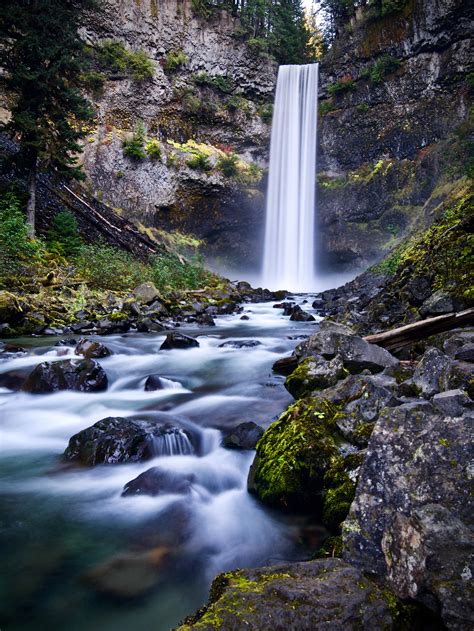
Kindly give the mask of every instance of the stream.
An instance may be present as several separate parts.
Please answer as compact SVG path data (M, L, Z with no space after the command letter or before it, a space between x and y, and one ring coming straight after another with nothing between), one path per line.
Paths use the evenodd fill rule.
M242 314L218 317L214 328L181 327L178 331L198 338L201 347L184 350L158 351L165 335L133 333L96 338L113 351L113 356L99 360L109 378L109 389L99 393L61 392L44 395L33 395L0 388L0 545L2 568L1 631L17 630L166 631L206 602L211 581L217 573L231 569L309 558L304 532L319 536L317 527L301 517L280 514L265 508L246 491L246 480L255 452L225 449L221 446L222 432L248 420L267 428L292 400L283 385L285 378L272 373L272 363L317 329L317 322L292 322L270 303L242 305L250 320L240 320ZM72 435L111 415L169 422L199 436L200 455L189 454L185 444L180 455L163 455L146 462L81 468L61 468L58 461ZM0 373L29 370L42 361L53 361L73 357L74 347L57 347L55 337L12 339L27 353L0 359ZM124 485L155 465L168 472L188 475L191 481L190 492L121 497ZM152 373L164 377L165 390L144 391L145 378ZM260 344L241 348L221 343L256 339ZM295 297L309 312L312 296Z

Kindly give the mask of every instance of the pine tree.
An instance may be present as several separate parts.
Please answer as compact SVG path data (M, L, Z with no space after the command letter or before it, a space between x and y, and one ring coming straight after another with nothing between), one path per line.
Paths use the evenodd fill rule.
M14 159L28 173L28 192L27 219L32 236L35 231L36 187L38 172L46 168L52 169L59 174L78 179L84 178L76 155L82 150L78 142L86 133L82 123L92 117L91 106L81 93L81 75L86 63L83 43L77 33L83 10L92 4L86 0L3 0L0 21L0 35L2 42L0 49L0 65L5 69L4 82L6 89L14 98L10 121L2 128L14 135L19 144L19 150Z

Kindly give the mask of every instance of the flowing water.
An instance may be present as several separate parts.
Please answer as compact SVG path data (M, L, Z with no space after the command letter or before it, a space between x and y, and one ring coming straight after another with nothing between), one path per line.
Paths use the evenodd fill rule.
M266 219L263 278L263 285L272 289L290 287L298 291L316 291L315 269L315 204L318 80L318 64L280 66L278 76L272 127Z
M186 350L159 351L164 335L132 334L100 338L115 354L100 361L109 378L109 390L101 393L60 392L47 395L17 394L5 388L0 390L1 470L0 549L2 556L2 589L0 626L2 630L130 631L167 630L205 602L213 575L227 569L307 558L307 551L301 544L302 528L309 528L299 517L283 516L266 509L246 491L246 478L255 452L228 450L221 447L222 430L250 420L267 427L292 400L283 386L283 377L272 374L271 363L294 348L299 337L311 334L317 323L292 323L270 304L245 305L250 321L241 321L239 315L219 317L215 328L184 330L199 339L200 347ZM63 469L57 465L71 435L108 416L133 417L180 428L156 439L154 447L155 459L142 463ZM185 476L190 485L187 493L173 492L156 496L121 496L124 485L155 465L170 475ZM55 347L53 338L27 339L27 354L0 360L0 372L27 372L42 360L55 361L72 355L73 349ZM152 373L163 377L164 390L144 391L145 378ZM248 348L219 347L224 341L257 340L261 344ZM197 455L188 437L197 437L200 447Z

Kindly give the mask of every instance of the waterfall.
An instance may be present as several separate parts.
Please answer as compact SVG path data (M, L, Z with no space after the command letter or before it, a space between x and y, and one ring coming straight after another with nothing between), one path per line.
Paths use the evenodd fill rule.
M154 436L152 440L153 444L153 452L155 456L188 455L194 454L194 449L186 433L182 430L175 428L162 432L164 433L158 436Z
M264 286L274 289L285 288L294 291L314 291L315 263L315 197L318 80L318 64L280 66L278 77L272 126L269 177L267 200L263 276Z

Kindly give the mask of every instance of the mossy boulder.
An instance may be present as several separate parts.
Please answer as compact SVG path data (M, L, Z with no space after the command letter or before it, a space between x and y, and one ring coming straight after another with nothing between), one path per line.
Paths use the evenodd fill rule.
M339 523L347 515L354 492L354 484L349 473L358 467L349 456L343 457L340 447L344 440L337 427L337 420L340 414L339 408L329 401L321 398L314 397L301 400L288 408L279 419L267 429L257 445L257 453L249 474L248 485L249 492L257 494L264 503L285 510L295 510L313 514L323 518L328 527L337 528Z
M342 360L336 357L330 361L326 360L321 357L308 357L288 376L285 382L285 386L290 393L295 398L301 398L316 390L320 390L335 385L339 379L343 378L350 373L343 366Z
M0 322L11 323L15 324L22 320L28 311L28 307L24 302L19 300L15 295L7 291L0 291Z
M391 592L382 589L363 575L361 571L337 558L330 558L301 563L288 564L262 568L233 571L217 576L212 585L208 604L193 615L187 618L177 631L205 630L260 631L264 629L314 631L332 630L339 631L416 628L412 623L413 610L408 610Z

